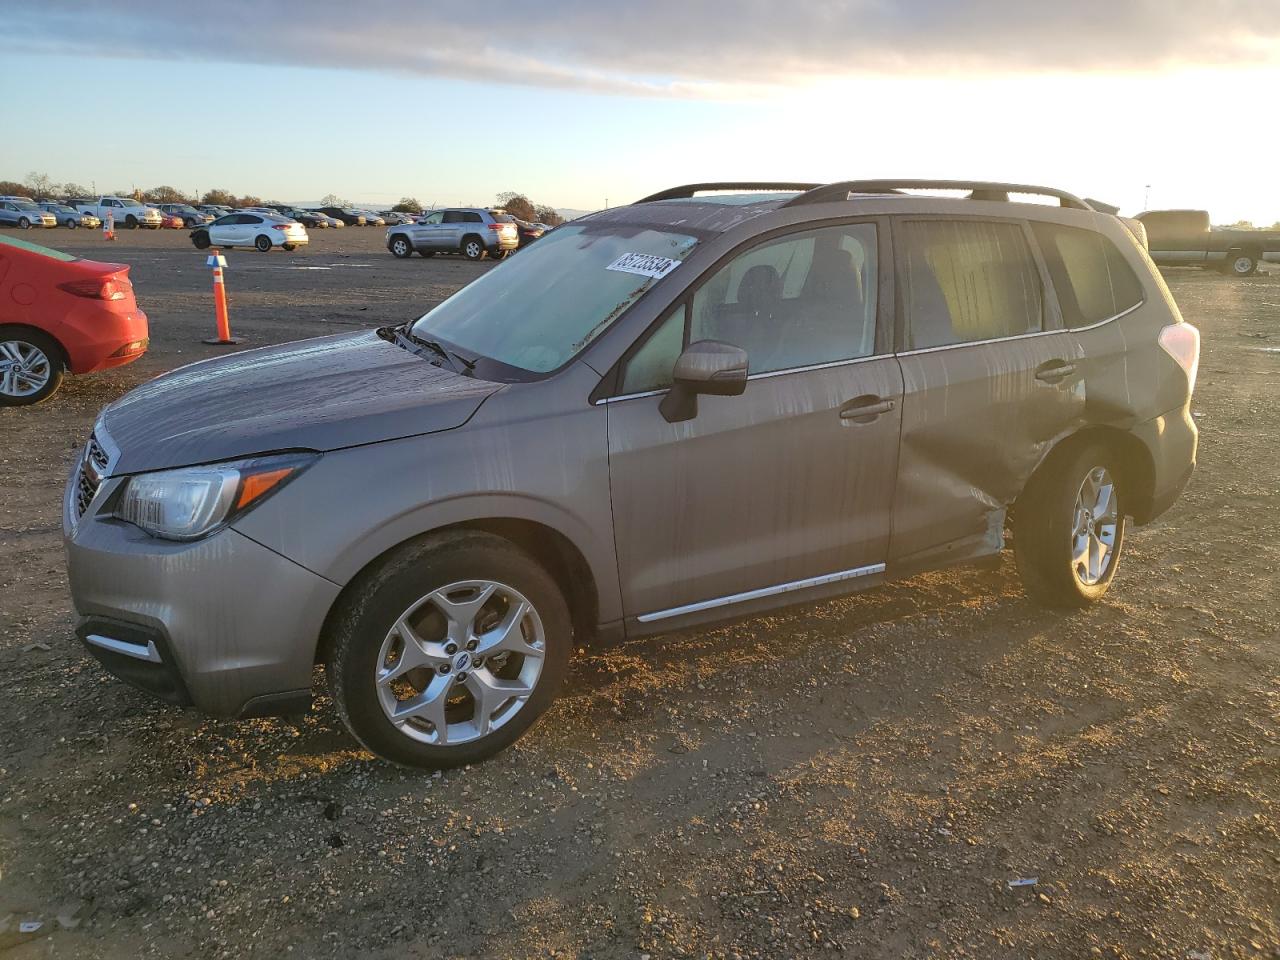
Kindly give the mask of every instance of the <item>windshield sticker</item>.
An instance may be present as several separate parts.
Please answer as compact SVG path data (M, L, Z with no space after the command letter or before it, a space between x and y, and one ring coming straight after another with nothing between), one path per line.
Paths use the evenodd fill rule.
M636 253L626 253L607 266L608 270L628 273L658 279L664 277L680 265L682 261L659 256Z

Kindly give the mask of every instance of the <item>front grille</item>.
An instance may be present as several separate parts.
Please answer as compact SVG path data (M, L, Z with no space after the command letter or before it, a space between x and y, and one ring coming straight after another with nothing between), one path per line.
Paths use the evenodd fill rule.
M82 517L98 491L102 478L109 464L109 457L96 438L91 435L77 472L75 497L77 518Z

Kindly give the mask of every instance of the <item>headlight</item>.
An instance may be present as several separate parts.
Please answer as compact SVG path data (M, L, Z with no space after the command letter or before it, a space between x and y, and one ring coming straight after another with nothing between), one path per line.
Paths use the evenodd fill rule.
M136 475L128 479L114 513L117 518L132 523L153 536L171 540L188 541L204 537L280 488L314 462L316 454L285 454L217 464Z

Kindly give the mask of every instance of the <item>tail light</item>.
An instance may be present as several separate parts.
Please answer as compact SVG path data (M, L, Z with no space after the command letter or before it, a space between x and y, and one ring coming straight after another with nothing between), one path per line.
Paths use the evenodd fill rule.
M59 285L59 289L77 296L108 301L125 300L129 282L114 276L106 277L96 277L67 282Z
M1159 344L1183 369L1187 376L1189 393L1193 393L1197 377L1200 346L1200 337L1198 329L1190 323L1183 322L1162 327L1159 336Z
M273 228L282 231L287 231L291 225L287 224L273 224Z

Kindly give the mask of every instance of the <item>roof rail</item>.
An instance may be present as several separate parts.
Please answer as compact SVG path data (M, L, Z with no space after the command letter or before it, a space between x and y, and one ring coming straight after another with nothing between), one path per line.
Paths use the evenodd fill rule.
M904 190L927 189L970 190L972 199L1008 201L1010 193L1041 195L1058 198L1061 206L1085 210L1093 209L1087 202L1067 192L1048 187L996 182L949 180L903 180L882 179L843 181L816 187L786 202L783 207L846 200L852 193L900 193Z
M715 182L688 184L670 188L643 198L635 203L645 203L675 199L690 199L700 192L738 190L755 191L795 191L799 192L812 191L822 185L816 183L804 182L737 181L739 182Z

